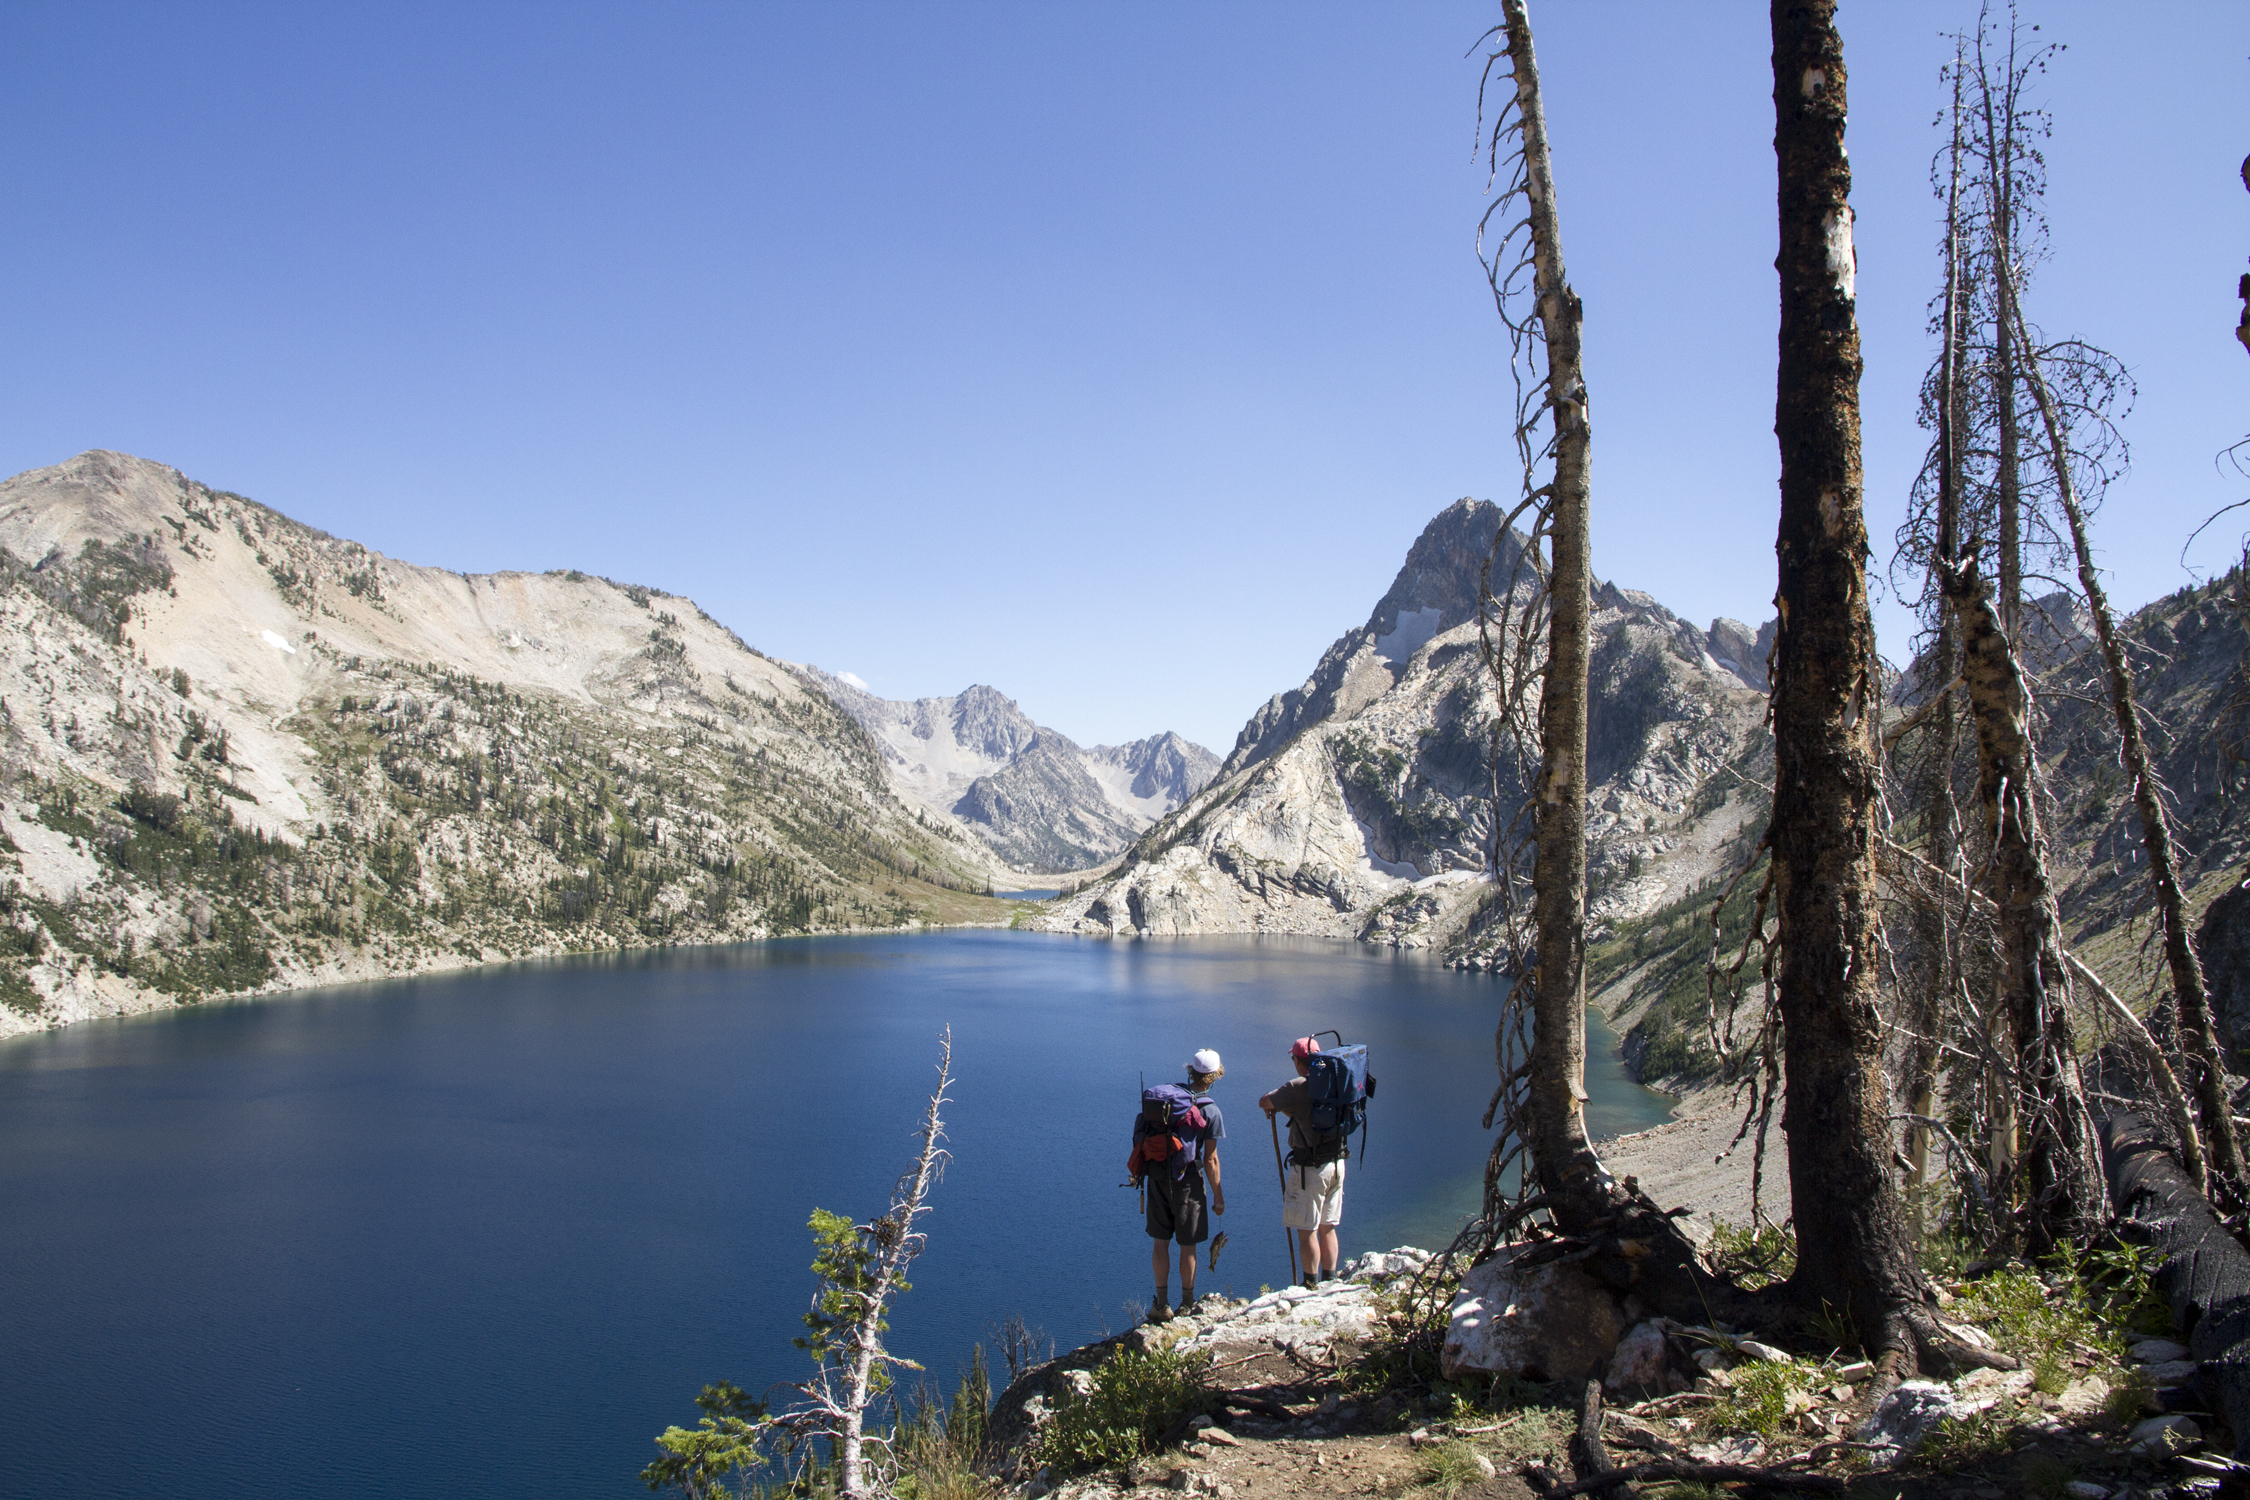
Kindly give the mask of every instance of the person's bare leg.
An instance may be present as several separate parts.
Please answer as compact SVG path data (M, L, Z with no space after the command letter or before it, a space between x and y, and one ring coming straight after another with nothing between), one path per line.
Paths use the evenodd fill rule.
M1316 1244L1316 1230L1294 1230L1298 1244L1301 1284L1310 1286L1316 1278L1318 1267Z
M1324 1276L1334 1276L1339 1264L1339 1225L1328 1224L1320 1227L1317 1233L1320 1251L1320 1265Z
M1168 1243L1163 1239L1152 1239L1152 1272L1158 1300L1164 1300L1168 1292L1169 1278L1169 1266Z
M1180 1305L1184 1307L1194 1301L1196 1280L1198 1269L1198 1254L1195 1245L1180 1245L1179 1250L1179 1261L1181 1292Z

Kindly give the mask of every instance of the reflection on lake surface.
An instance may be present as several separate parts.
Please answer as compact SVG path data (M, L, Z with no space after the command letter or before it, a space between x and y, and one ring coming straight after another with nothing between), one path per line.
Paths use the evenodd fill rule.
M908 1160L942 1025L954 1028L958 1081L948 1123L953 1158L890 1343L945 1381L1000 1318L1017 1311L1064 1346L1126 1323L1148 1294L1148 1248L1122 1171L1141 1077L1169 1078L1198 1046L1223 1052L1230 1246L1204 1289L1287 1280L1272 1147L1254 1099L1289 1076L1288 1039L1327 1026L1368 1044L1381 1085L1347 1195L1345 1251L1445 1241L1475 1202L1488 1138L1476 1127L1492 1086L1496 981L1352 945L1292 938L1111 942L999 931L784 941L528 964L101 1023L0 1043L0 1216L0 1495L632 1496L658 1429L692 1419L694 1392L718 1378L756 1389L804 1368L790 1344L812 1288L805 1220L815 1205L866 1215ZM1599 1029L1588 1077L1597 1134L1641 1128L1665 1117L1665 1100L1626 1081Z

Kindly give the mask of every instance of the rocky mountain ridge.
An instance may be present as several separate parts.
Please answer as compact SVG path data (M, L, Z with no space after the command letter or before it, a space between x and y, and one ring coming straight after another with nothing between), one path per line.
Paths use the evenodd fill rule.
M1080 933L1294 932L1447 950L1460 963L1484 962L1490 951L1481 931L1495 796L1507 817L1520 801L1508 756L1494 761L1495 702L1480 643L1477 595L1503 516L1488 502L1461 500L1431 520L1365 623L1336 640L1301 687L1276 695L1248 721L1216 779L1138 841L1115 872L1049 908L1040 925ZM1669 613L1651 595L1605 583L1597 590L1591 719L1597 915L1607 922L1661 905L1714 861L1752 805L1764 709L1764 633L1724 619L1703 631ZM1493 568L1505 581L1521 549L1511 534Z
M2250 604L2240 572L2182 589L2120 620L2158 778L2166 789L2189 917L2205 922L2199 940L2224 1041L2238 1052L2250 1048L2250 900L2240 890L2250 849L2250 811L2242 750L2250 743ZM2137 818L2122 771L2090 615L2077 595L2058 591L2028 604L2021 648L2031 668L2041 757L2042 833L2070 950L2136 1007L2169 990L2160 944L2147 943L2154 910ZM1733 845L1715 867L1690 863L1691 879L1680 880L1671 851L1660 851L1647 864L1671 893L1660 907L1623 911L1600 931L1590 953L1591 998L1625 1034L1627 1057L1644 1081L1687 1087L1711 1076L1715 1065L1705 1040L1708 994L1705 972L1721 878L1753 864L1758 854L1746 838ZM1745 879L1717 913L1721 949L1734 953L1748 930L1756 879ZM1927 670L1919 661L1895 676L1888 719L1894 725L1927 700ZM1911 765L1892 763L1891 815L1908 818L1915 793ZM1964 738L1956 773L1958 787L1974 785L1973 751Z
M464 575L396 561L148 461L97 450L0 486L0 1033L228 994L552 952L934 921L1005 921L1008 909L986 899L988 859L972 839L919 819L890 792L877 744L801 671L757 653L687 599L582 573Z
M1061 733L1035 724L1015 702L987 685L975 685L956 696L903 701L882 699L840 676L809 668L830 697L876 738L894 790L908 803L977 837L1006 867L1019 872L1056 873L1086 869L1120 853L1148 827L1207 783L1220 765L1217 756L1169 731L1119 746L1081 747Z
M1336 640L1302 686L1275 696L1249 720L1215 780L1139 840L1112 872L1048 908L1039 925L1074 933L1148 936L1202 932L1289 932L1438 949L1457 965L1495 961L1488 865L1494 805L1509 819L1522 804L1511 755L1494 756L1495 705L1476 622L1477 589L1500 519L1493 506L1464 500L1433 519L1365 623ZM1738 871L1752 870L1716 915L1727 951L1748 931L1773 764L1764 693L1775 628L1721 619L1699 631L1646 593L1608 583L1596 585L1589 732L1592 999L1625 1034L1628 1057L1648 1081L1691 1082L1709 1071L1703 1033L1714 904ZM2191 912L2216 907L2204 947L2218 958L2212 985L2233 1045L2250 1050L2250 897L2241 894L2250 833L2250 588L2239 574L2180 590L2126 620L2142 706L2173 806ZM2037 682L2050 855L2074 949L2125 995L2150 996L2164 983L2147 945L2148 887L2084 604L2060 591L2030 604L2023 645ZM1885 674L1893 722L1928 696L1916 667ZM1510 537L1493 565L1503 578L1519 553Z

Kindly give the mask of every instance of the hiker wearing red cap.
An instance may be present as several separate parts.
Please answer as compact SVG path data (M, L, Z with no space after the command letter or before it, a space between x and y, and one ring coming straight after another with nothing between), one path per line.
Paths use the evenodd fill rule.
M1338 1235L1342 1210L1346 1160L1319 1149L1306 1128L1311 1106L1307 1080L1311 1059L1322 1050L1315 1038L1300 1037L1289 1050L1298 1077L1259 1098L1258 1104L1270 1120L1277 1112L1290 1118L1288 1166L1284 1174L1284 1225L1296 1235L1305 1284L1312 1285L1335 1276L1340 1256Z

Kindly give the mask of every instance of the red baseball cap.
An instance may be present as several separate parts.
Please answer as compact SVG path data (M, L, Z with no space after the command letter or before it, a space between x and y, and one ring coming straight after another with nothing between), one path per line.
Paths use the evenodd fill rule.
M1314 1037L1300 1037L1292 1044L1291 1053L1293 1060L1302 1061L1310 1058L1322 1050Z

